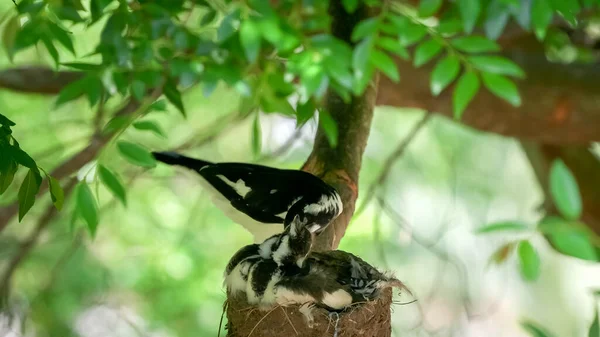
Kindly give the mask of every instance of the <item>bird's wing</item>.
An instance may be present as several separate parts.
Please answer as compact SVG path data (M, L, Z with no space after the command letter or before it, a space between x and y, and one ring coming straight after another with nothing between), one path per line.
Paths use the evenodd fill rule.
M267 223L282 223L289 208L305 191L305 187L297 183L281 170L258 165L231 163L220 163L205 167L198 172L237 209L245 213L255 220Z

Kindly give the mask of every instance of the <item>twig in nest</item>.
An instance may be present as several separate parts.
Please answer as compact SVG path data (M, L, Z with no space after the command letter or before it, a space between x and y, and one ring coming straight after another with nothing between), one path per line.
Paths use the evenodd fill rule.
M280 306L280 307L282 310L286 318L295 332L297 336L299 335L298 331L296 329L291 320L287 314L286 310L285 309L283 306Z
M226 312L226 310L228 306L228 300L225 300L224 305L223 303L223 308L222 313L220 319L218 333L218 337L220 337L222 329L222 325L224 316Z
M415 299L414 300L407 302L399 302L393 301L392 303L396 305L408 305L414 303L418 301L419 300Z
M339 331L339 325L340 317L338 313L337 312L333 312L329 314L330 321L332 316L336 316L336 321L334 329L334 333L333 337L338 337Z
M266 317L268 316L275 310L279 307L281 306L279 305L277 305L263 316L257 323L253 328L248 335L248 337L250 337L255 330Z

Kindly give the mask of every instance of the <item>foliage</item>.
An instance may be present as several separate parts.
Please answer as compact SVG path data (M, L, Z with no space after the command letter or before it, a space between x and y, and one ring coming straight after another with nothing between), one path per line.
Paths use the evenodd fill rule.
M127 191L119 173L107 163L104 153L112 146L128 163L145 168L155 168L156 162L141 142L121 140L123 132L131 128L163 138L168 138L159 122L152 117L170 104L185 118L188 113L182 95L193 87L201 87L204 95L209 96L221 85L235 91L242 97L239 107L240 116L253 116L251 146L255 158L259 156L263 146L259 112L294 117L299 127L317 116L331 146L337 146L338 131L335 121L326 109L324 99L327 92L334 92L347 102L364 92L377 72L395 82L402 81L396 59L410 62L416 67L431 66L429 82L431 95L451 94L455 119L460 119L482 88L515 107L521 104L517 82L527 77L520 67L504 56L498 39L511 19L543 41L551 55L566 47L574 48L550 23L558 17L574 26L578 25L578 14L599 3L594 0L572 1L535 0L460 0L452 2L442 11L442 0L421 0L417 6L398 1L366 1L378 14L362 21L353 30L350 42L332 34L329 1L279 1L274 4L261 0L239 1L168 0L153 1L95 0L21 0L4 19L2 42L12 60L28 49L41 47L52 59L57 70L79 71L82 76L64 88L55 100L54 108L65 107L84 97L90 107L104 114L97 133L108 144L84 171L74 191L73 221L81 218L92 236L100 222L97 186L102 183L115 199L127 207ZM598 261L599 238L581 223L582 205L577 182L564 163L558 161L552 164L549 186L558 213L540 220L533 227L517 220L491 224L478 230L487 234L511 230L527 235L544 234L559 253L584 260ZM20 222L32 207L41 188L44 173L51 200L57 209L62 209L65 197L59 181L40 167L28 152L22 149L12 133L13 122L0 113L0 195L8 190L18 170L26 171L17 194ZM525 280L534 281L540 276L542 260L529 236L503 244L490 258L493 263L503 263L516 250L520 272ZM76 31L89 31L98 30L97 44L90 54L78 50ZM121 114L111 108L124 102L137 103L134 113ZM343 0L344 9L350 14L358 10L359 0ZM547 335L533 324L525 324L528 330L541 336ZM578 50L577 57L585 58L585 50Z
M160 93L184 115L186 111L181 98L181 90L200 84L208 96L220 82L236 90L244 97L239 110L246 114L259 108L266 113L279 113L296 117L299 125L305 123L317 110L329 140L335 147L337 132L323 105L324 93L331 89L347 101L363 92L377 69L394 82L401 79L394 58L413 58L415 67L435 63L431 75L431 91L434 96L452 89L454 113L457 118L461 116L482 86L495 95L516 106L521 105L518 90L511 77L519 79L526 76L519 67L499 54L501 47L494 40L500 36L509 17L514 17L524 29L534 29L539 39L545 39L552 18L557 14L574 25L578 12L594 5L594 1L585 1L582 7L574 2L535 0L529 13L526 2L497 0L483 3L472 0L457 1L437 19L430 20L439 12L442 0L421 1L417 8L398 2L368 1L369 6L380 8L380 14L360 22L353 30L350 44L331 34L328 1L280 1L273 7L264 1L235 2L184 1L134 2L103 0L92 0L88 3L77 0L54 1L22 0L15 6L16 11L7 17L3 35L4 47L13 59L20 51L42 44L59 69L80 70L85 76L63 88L56 101L57 107L85 95L91 107L102 107L109 101L127 96L144 103L131 117L116 116L105 126L118 136L128 126L165 136L160 126L151 120L137 120L152 111L156 102L146 96L153 91ZM80 55L74 46L72 30L88 29L102 24L97 46L92 53ZM135 144L117 142L119 152L133 164L149 167L154 165L146 150ZM41 178L35 167L21 194L21 219L33 203ZM2 166L2 190L12 180L14 165L9 162ZM359 1L343 1L347 13L356 12ZM255 125L254 152L259 151L259 131ZM65 52L77 57L77 62L63 62ZM484 27L487 36L473 34L475 27ZM290 104L289 98L297 93L300 97L295 107ZM33 168L34 163L29 156L21 157ZM412 56L407 47L416 46ZM58 193L55 181L53 197Z

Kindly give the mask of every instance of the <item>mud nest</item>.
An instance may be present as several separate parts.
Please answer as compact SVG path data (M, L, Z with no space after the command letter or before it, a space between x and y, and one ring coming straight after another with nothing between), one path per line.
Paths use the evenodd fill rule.
M391 337L391 315L392 289L384 289L377 300L355 305L339 315L339 320L336 314L330 315L328 311L318 308L313 309L314 322L312 328L307 325L305 317L299 310L301 306L295 305L286 307L278 306L262 311L246 302L243 295L234 297L230 296L227 301L227 337L275 337L280 336L291 337L295 336L304 337L324 337L328 336L343 337Z

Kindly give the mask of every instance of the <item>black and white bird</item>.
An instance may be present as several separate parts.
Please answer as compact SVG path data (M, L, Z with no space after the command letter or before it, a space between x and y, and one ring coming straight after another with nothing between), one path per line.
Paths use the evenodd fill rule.
M383 289L391 287L406 288L402 282L390 275L386 275L358 257L350 253L338 250L325 252L312 252L299 264L286 264L280 265L272 259L266 259L261 256L259 245L251 245L242 248L231 260L226 269L225 276L225 282L228 292L233 295L244 294L249 304L257 305L261 309L265 310L276 305L286 306L296 304L302 305L301 310L310 324L312 320L311 310L315 306L324 308L331 312L341 312L358 303L377 299Z
M334 188L310 173L298 170L288 170L247 163L212 163L204 160L192 158L173 152L152 152L155 159L166 164L182 166L195 171L201 176L201 184L211 193L213 201L229 218L246 228L254 237L254 242L259 243L287 228L296 217L311 227L310 233L320 234L342 211L343 207L340 196Z

